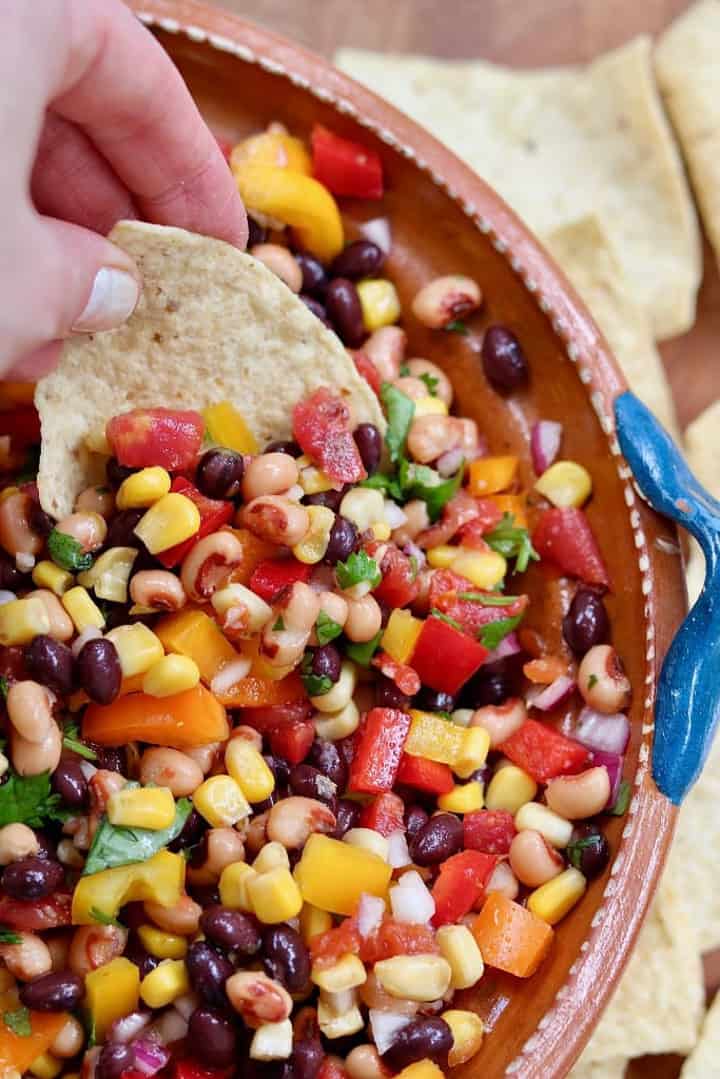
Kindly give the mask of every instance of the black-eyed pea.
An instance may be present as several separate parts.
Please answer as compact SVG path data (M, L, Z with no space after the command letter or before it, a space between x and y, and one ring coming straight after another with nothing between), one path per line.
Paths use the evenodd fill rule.
M242 544L231 532L222 530L204 537L198 541L183 561L180 578L185 593L191 598L199 602L209 599L227 578L232 569L242 561L244 554Z
M269 1023L280 1023L288 1018L292 1010L293 1004L291 996L281 984L260 971L238 971L226 980L225 987L228 999L233 1008L242 1018L246 1025L254 1029Z
M10 741L12 763L17 773L22 776L30 776L39 775L45 772L54 772L59 762L62 750L62 737L58 726L53 719L50 725L47 735L40 741L29 741L13 730Z
M99 513L82 511L73 513L60 520L55 527L57 531L69 536L77 541L84 553L93 552L101 547L107 535L107 525L104 519Z
M70 1014L50 1046L50 1051L53 1056L63 1059L69 1059L77 1055L85 1044L85 1032L81 1022Z
M414 401L422 400L428 396L428 386L423 380L408 375L399 377L393 381L393 385L401 392Z
M382 380L392 382L398 378L405 350L407 339L405 332L397 326L385 326L374 331L363 344L362 350L372 361L379 373Z
M250 502L256 498L268 495L277 495L287 491L298 482L298 467L295 459L287 453L271 452L252 457L246 467L242 483L243 500Z
M485 901L486 895L492 892L498 892L511 900L515 900L519 893L519 882L508 862L504 861L500 861L496 865L489 879L486 891L481 898L477 909L479 909Z
M539 832L532 830L524 830L516 834L511 844L509 852L509 863L516 877L525 885L532 888L538 887L559 874L564 869L564 860L547 842Z
M420 289L412 301L412 312L421 323L429 328L442 329L454 320L460 320L477 309L482 302L482 293L475 280L463 275L447 275L434 279Z
M145 750L140 759L139 778L143 786L153 785L168 787L175 798L191 795L203 781L204 775L200 765L188 755L178 750L167 747L152 747Z
M20 938L18 942L0 944L0 958L13 976L26 983L51 972L52 968L52 959L50 951L44 941L36 933L19 931L16 935Z
M272 543L292 547L300 543L308 531L310 524L307 509L291 499L280 495L269 495L255 498L240 511L239 517L241 523L258 537Z
M184 607L187 601L187 595L180 579L174 574L164 570L153 570L140 570L131 578L129 586L130 597L135 604L155 610L170 611L176 611Z
M419 534L430 526L430 521L425 501L418 499L407 502L403 508L406 521L392 532L392 538L396 545L403 547L407 544L413 542Z
M609 776L606 767L598 766L586 770L576 775L561 776L548 781L545 794L547 803L551 810L568 820L579 820L592 817L601 812L606 808L611 792Z
M412 423L408 437L407 444L409 452L415 460L423 464L428 464L450 450L454 449L459 445L460 435L453 422L453 417L445 416L438 414L430 414L415 418Z
M427 391L441 400L449 407L452 403L453 395L452 384L442 369L427 359L421 358L413 358L408 361L407 365L411 377L418 378L426 383Z
M0 829L0 865L4 866L37 854L39 850L39 843L34 830L23 823L17 822L6 825Z
M115 507L115 497L112 490L107 486L95 485L85 489L78 495L75 505L75 511L78 512L98 514L107 519L112 514Z
M264 243L253 246L248 253L259 260L272 272L277 276L295 293L300 292L303 281L303 276L301 268L297 261L289 250L281 245L270 243Z
M520 698L512 698L500 705L487 705L475 710L470 720L469 726L485 728L490 737L490 748L493 749L504 742L521 727L527 716L525 703Z
M198 931L203 908L188 895L183 895L173 906L167 907L153 901L144 901L144 912L157 927L169 933L181 936L194 936Z
M631 698L631 685L616 650L608 644L600 644L592 647L583 658L578 671L578 687L588 706L606 714L618 713L629 706Z
M344 626L344 631L349 640L356 643L365 643L373 639L381 628L382 618L382 613L378 603L372 595L370 594L356 600L350 599L346 600L348 609L347 616Z
M83 976L123 954L127 942L128 932L124 927L112 925L90 925L77 928L73 935L68 955L68 965L70 970L79 975Z
M36 555L41 551L44 544L44 538L33 529L31 524L33 507L33 499L25 492L18 490L3 499L0 505L0 546L12 556L23 555Z
M62 642L69 642L75 634L75 628L72 620L62 605L58 597L51 591L47 589L38 589L28 594L41 601L47 613L49 621L48 636Z
M312 833L317 832L328 834L334 830L337 822L335 816L326 805L314 799L298 796L292 796L276 803L268 812L266 829L267 837L272 841L278 842L288 849L296 849L302 847Z

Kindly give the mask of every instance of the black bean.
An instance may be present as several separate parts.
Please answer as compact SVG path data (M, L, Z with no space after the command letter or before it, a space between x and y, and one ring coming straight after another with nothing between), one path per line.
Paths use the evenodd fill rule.
M403 694L392 680L382 675L378 677L375 686L375 698L377 706L407 711L410 705L410 699L407 695Z
M324 558L324 562L330 565L334 565L340 561L345 561L356 548L358 541L358 534L356 526L348 519L338 515L332 526L328 546Z
M324 492L318 492L313 494L307 495L303 498L303 504L308 505L324 506L333 510L337 514L345 492L343 491L329 490Z
M339 791L344 790L347 784L348 774L348 767L334 742L316 739L311 746L307 761L315 768L334 783Z
M335 814L337 807L337 788L335 784L318 770L307 764L298 764L293 767L290 774L290 788L293 794L322 802Z
M269 976L276 979L291 993L299 993L307 986L310 975L310 956L307 948L298 932L287 925L276 925L266 928L263 937L263 966Z
M83 978L68 970L49 973L23 985L20 989L19 994L22 1004L31 1009L44 1012L73 1011L84 997L85 987Z
M56 861L34 857L29 857L14 862L6 866L2 873L1 881L4 892L16 899L31 900L45 897L57 890L64 880L63 866Z
M355 280L377 274L383 265L385 258L385 254L379 246L369 240L359 240L348 245L333 261L330 268L333 277L348 278Z
M414 836L410 845L411 857L416 864L423 866L435 865L446 860L461 849L463 845L463 826L459 818L452 814L443 812L434 815Z
M138 967L141 979L154 970L160 964L160 959L148 953L134 934L131 934L123 954L128 959Z
M567 855L571 864L587 878L591 879L602 873L608 864L610 853L609 845L606 837L597 825L590 823L583 823L574 827L567 850Z
M361 806L356 802L350 799L342 798L338 801L336 813L336 826L331 835L337 839L342 839L345 834L351 829L359 826L361 814Z
M93 763L97 768L124 774L127 772L127 755L124 747L110 747L100 746L95 743L87 743L96 752L96 759Z
M290 773L290 764L284 758L270 754L264 754L264 760L272 772L277 786L282 788L288 785Z
M244 472L244 460L242 455L224 448L216 448L208 451L201 457L196 473L196 483L203 494L212 499L232 499L239 495Z
M118 512L110 521L105 542L105 548L120 546L132 547L139 550L143 549L142 541L135 535L134 530L140 520L146 511L142 509L129 509Z
M116 1042L106 1042L103 1046L98 1058L95 1068L95 1079L120 1079L124 1072L134 1070L135 1054L132 1045Z
M354 759L355 753L355 735L350 735L343 738L339 739L334 743L339 751L349 769Z
M208 824L200 814L193 808L190 812L180 833L167 847L172 852L178 852L193 847L201 841L208 828Z
M56 525L52 517L43 511L39 503L33 500L29 511L28 520L31 530L43 538L48 537Z
M484 336L481 353L485 375L494 388L508 391L516 388L527 381L529 372L527 360L517 337L504 326L496 325L488 328Z
M55 842L48 836L46 832L35 829L35 835L38 845L38 849L35 856L40 859L45 859L57 861L57 852Z
M254 246L265 242L267 235L267 229L248 213L248 249Z
M413 702L413 707L417 708L424 711L435 712L441 711L451 713L456 707L456 697L443 691L437 691L423 686Z
M0 552L0 589L4 590L17 591L21 589L26 583L28 579L27 576L17 569L14 560L10 559L4 552Z
M225 984L227 979L233 972L233 966L226 957L220 954L206 942L196 941L189 948L186 961L189 977L194 989L210 1004L221 1007L226 1003Z
M97 638L87 641L80 651L77 658L77 674L80 685L91 700L101 705L108 705L119 695L122 679L122 670L117 650L113 642L105 638Z
M575 595L568 611L563 620L562 627L565 640L574 652L582 655L595 645L605 643L609 639L610 627L607 612L601 597L590 589L580 588Z
M245 955L252 955L259 951L262 941L261 934L257 924L253 918L239 910L235 910L216 904L204 910L200 920L200 928L207 938L213 943L227 950L235 951Z
M322 296L327 286L328 280L325 269L318 259L306 252L297 252L295 258L302 272L302 293L313 295L318 294Z
M188 1027L188 1044L197 1048L204 1062L215 1068L225 1068L231 1066L235 1061L237 1046L237 1035L234 1026L226 1016L217 1010L201 1006L192 1013Z
M449 1025L440 1017L430 1017L413 1020L397 1032L390 1047L382 1057L394 1071L400 1071L412 1064L423 1059L430 1059L442 1069L447 1069L449 1052L453 1045L453 1036Z
M66 806L77 809L83 808L87 804L88 796L88 783L77 758L69 756L62 756L58 766L51 776L51 784L53 792L58 795Z
M405 815L405 822L408 840L410 843L425 826L429 819L429 815L421 806L415 805L406 806Z
M463 688L460 699L460 706L476 709L488 705L496 705L501 704L511 696L512 692L508 676L504 669L489 666L486 668L482 668Z
M370 423L362 423L352 433L363 463L369 476L376 472L379 465L382 453L382 437L377 427Z
M361 305L355 285L349 279L340 277L332 280L327 288L325 302L328 315L344 344L351 348L358 348L366 336Z
M314 651L311 668L313 674L319 677L328 677L332 683L336 683L340 677L341 669L341 657L339 651L331 642L318 648Z
M331 329L333 328L327 317L327 312L323 304L312 296L304 293L300 293L299 298L308 308L311 312Z
M294 458L298 458L302 455L302 451L298 443L293 440L276 440L268 443L263 451L264 454L271 453L284 453Z
M63 695L71 692L74 685L74 659L71 649L65 644L48 635L40 634L34 638L26 650L25 657L28 670L34 679L56 692Z
M299 1039L294 1042L291 1060L293 1079L317 1079L320 1069L325 1058L325 1054L321 1043L318 1037Z
M106 464L106 477L110 486L115 489L119 488L126 478L133 474L136 470L127 466L122 466L115 457L110 457Z

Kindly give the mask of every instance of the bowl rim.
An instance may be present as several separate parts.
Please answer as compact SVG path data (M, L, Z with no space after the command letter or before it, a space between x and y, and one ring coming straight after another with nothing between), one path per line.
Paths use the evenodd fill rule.
M655 692L662 659L687 605L681 558L662 566L659 555L678 554L659 533L660 519L637 492L616 438L613 402L628 386L609 348L580 297L540 243L501 198L473 170L414 121L318 55L231 12L194 0L125 0L145 25L228 54L281 78L358 124L411 162L451 199L505 260L548 321L565 354L575 368L603 432L622 487L637 555L638 572L645 601L645 676L641 739L631 798L619 846L590 929L551 1004L504 1074L521 1079L550 1079L545 1062L553 1060L553 1076L564 1076L583 1049L627 962L659 878L673 832L677 809L655 786L650 768ZM660 577L663 581L662 605L658 605Z

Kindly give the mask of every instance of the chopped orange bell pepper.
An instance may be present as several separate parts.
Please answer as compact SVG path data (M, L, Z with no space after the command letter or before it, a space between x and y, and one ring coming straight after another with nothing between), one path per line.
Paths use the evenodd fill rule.
M552 683L558 678L567 674L568 670L568 663L558 656L549 655L528 661L523 667L523 672L526 678L534 684L547 685Z
M519 462L516 456L502 456L478 458L470 464L468 489L470 494L476 497L488 495L507 490L511 486L515 479Z
M110 706L90 705L84 714L82 728L83 738L101 745L116 746L135 740L166 746L195 746L228 739L229 727L224 706L201 684L192 689L164 698L153 697L143 693L137 693L116 699Z
M226 708L247 708L277 706L298 701L307 695L297 671L278 681L251 674L237 683L228 694L217 697Z
M551 947L554 931L547 923L519 904L496 892L492 892L485 902L480 913L472 924L472 930L486 964L519 977L529 977L535 972Z
M488 497L497 506L501 513L508 513L513 517L515 526L519 528L528 528L528 523L526 501L526 496L523 494L518 495L512 494L496 494Z
M227 579L227 583L237 583L248 585L254 571L261 562L268 558L277 556L278 552L277 546L262 540L252 534L249 530L242 528L228 529L241 544L242 552L240 560L233 568Z
M9 1068L23 1074L37 1058L47 1051L68 1018L68 1012L45 1013L30 1010L31 1035L21 1037L15 1033L3 1022L2 1015L6 1012L12 1012L21 1007L16 990L10 990L0 996L0 1076Z
M167 653L176 653L193 659L199 668L201 680L208 686L225 665L238 659L238 654L225 637L215 621L200 609L186 609L161 619L154 628Z

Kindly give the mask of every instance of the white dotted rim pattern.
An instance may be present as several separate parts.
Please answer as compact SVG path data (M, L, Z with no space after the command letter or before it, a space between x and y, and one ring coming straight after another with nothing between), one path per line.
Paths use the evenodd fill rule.
M176 19L139 11L136 16L145 24L172 34L182 34L194 42L203 43L287 80L356 122L415 165L452 199L483 235L487 236L497 252L505 256L509 265L550 321L553 331L562 342L566 356L576 368L581 383L587 388L590 402L606 437L622 485L638 559L642 594L645 598L644 610L646 649L645 657L646 665L644 711L637 767L633 781L635 791L628 806L627 819L602 900L610 900L617 890L616 878L625 861L625 844L631 834L639 803L638 792L649 770L650 738L654 729L653 714L657 667L654 639L655 606L648 545L637 506L637 494L630 469L622 456L615 432L612 404L599 389L593 389L593 370L583 363L579 347L571 338L571 328L565 319L554 312L552 302L540 292L538 283L515 255L510 253L508 242L499 235L490 221L450 186L445 179L390 130L361 115L351 101L311 84L309 80L277 62L231 39L192 25L184 25ZM549 1026L556 1009L569 993L579 973L593 936L605 919L606 904L602 901L591 920L591 932L579 948L580 955L570 967L565 981L558 991L555 1000L540 1019L536 1032L529 1037L518 1055L506 1068L506 1076L515 1075L536 1049L539 1033Z

